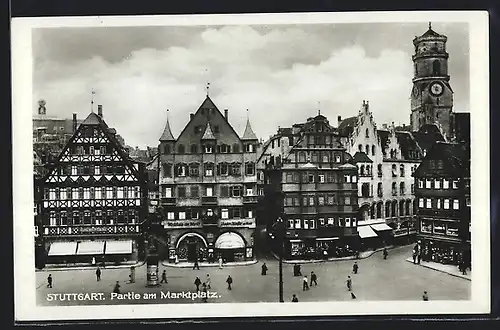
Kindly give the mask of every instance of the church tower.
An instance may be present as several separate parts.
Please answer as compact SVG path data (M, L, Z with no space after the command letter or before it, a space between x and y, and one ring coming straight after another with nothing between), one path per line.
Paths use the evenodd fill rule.
M429 23L429 28L423 35L414 38L413 42L415 49L415 53L412 57L414 64L414 76L412 80L413 86L411 96L411 115L410 122L413 131L418 131L424 124L437 124L448 139L452 137L453 117L452 111L453 103L453 91L449 83L450 78L448 74L448 59L449 55L446 51L446 47L447 37L439 34L432 30L431 23Z

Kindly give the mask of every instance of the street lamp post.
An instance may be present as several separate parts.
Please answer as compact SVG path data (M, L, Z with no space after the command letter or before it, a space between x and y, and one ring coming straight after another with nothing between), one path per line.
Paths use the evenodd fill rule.
M283 293L283 261L284 239L284 225L283 220L281 217L277 219L276 224L276 228L275 226L279 247L278 255L279 257L279 302L284 302Z

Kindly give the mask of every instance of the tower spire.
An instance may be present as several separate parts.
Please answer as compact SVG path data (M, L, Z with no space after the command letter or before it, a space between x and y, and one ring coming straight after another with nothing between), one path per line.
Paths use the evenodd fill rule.
M91 96L91 111L93 114L94 110L94 96L96 93L96 92L92 87Z
M209 96L210 82L207 82L206 88L206 92L207 98Z
M432 28L432 24L430 21L428 24L429 30Z
M318 115L321 115L320 105L320 101L316 102L318 103Z

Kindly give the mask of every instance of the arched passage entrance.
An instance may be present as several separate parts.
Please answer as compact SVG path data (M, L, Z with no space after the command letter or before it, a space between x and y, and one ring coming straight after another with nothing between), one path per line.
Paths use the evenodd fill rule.
M192 262L199 258L199 256L204 254L206 250L207 246L206 240L203 236L198 233L192 232L188 232L179 237L177 241L176 247L177 253L179 260L186 260Z
M366 220L364 221L370 220L370 204L364 204L360 206L359 212L361 220Z

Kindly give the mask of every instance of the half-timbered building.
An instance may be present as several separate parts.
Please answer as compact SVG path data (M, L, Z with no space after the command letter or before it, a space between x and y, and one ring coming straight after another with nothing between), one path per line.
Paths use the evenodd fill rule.
M80 125L63 149L54 163L50 164L48 173L38 180L35 199L39 203L37 224L39 237L44 243L39 245L43 251L38 251L37 255L45 257L48 263L64 262L69 263L79 263L112 261L117 262L139 258L142 249L144 224L147 218L147 181L144 164L132 161L116 138L116 130L108 126L102 117L102 108L99 106L99 114L92 112Z

